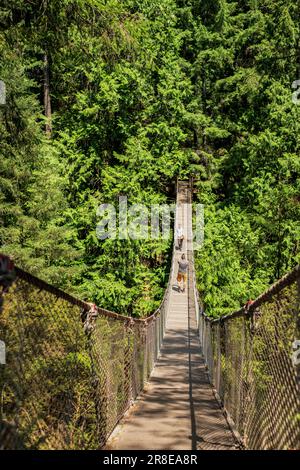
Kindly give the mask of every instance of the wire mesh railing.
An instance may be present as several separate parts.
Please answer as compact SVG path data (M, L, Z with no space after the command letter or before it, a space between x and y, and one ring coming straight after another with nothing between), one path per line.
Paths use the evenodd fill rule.
M252 449L300 450L300 403L299 388L300 366L300 319L299 315L300 299L300 266L297 266L294 270L285 276L257 299L236 312L219 319L213 319L206 316L203 310L196 287L195 272L193 281L200 339L202 350L207 366L210 380L229 420L234 426L245 448ZM193 250L190 254L191 265L193 268Z
M169 281L161 304L154 314L143 319L122 316L77 299L18 268L14 268L9 258L0 255L0 449L94 449L103 447L117 424L144 387L158 358L165 331L171 285L174 272L174 243ZM177 203L174 224L175 228L178 209Z
M57 289L17 268L3 269L3 263L0 272L1 297L0 312L0 449L94 449L103 447L109 436L128 408L142 390L149 377L159 353L164 334L168 308L170 280L160 307L153 315L144 319L136 319L116 314L81 301Z
M172 280L174 276L174 248L169 282L159 309L147 319L136 319L116 314L79 300L11 265L7 258L0 259L0 449L94 449L103 447L116 425L142 390L150 375L159 353L164 335ZM300 323L299 316L300 294L300 266L285 276L250 305L219 320L208 318L203 311L196 286L192 243L188 242L188 254L201 344L211 380L228 416L233 421L245 447L251 449L299 449L300 411L299 395L300 359ZM190 188L183 188L187 193L188 203L191 198ZM192 240L191 225L188 240Z

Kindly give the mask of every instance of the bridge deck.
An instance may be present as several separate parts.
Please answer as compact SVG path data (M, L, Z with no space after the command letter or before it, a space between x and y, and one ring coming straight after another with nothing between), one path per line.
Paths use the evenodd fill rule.
M207 377L204 361L201 355L196 323L194 304L190 289L183 294L172 288L165 335L160 357L157 362L145 391L137 400L127 415L116 429L108 443L107 449L124 450L173 450L218 449L234 449L236 443L213 393ZM184 205L179 205L177 216L184 229L185 239L182 251L187 252L189 240L188 231L187 211ZM176 284L177 268L173 274L172 286ZM177 251L176 260L181 255ZM187 202L182 198L180 202Z

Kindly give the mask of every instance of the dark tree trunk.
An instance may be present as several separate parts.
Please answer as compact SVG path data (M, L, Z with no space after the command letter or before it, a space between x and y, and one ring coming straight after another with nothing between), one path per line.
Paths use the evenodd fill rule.
M46 129L46 134L50 139L52 132L52 122L51 124L52 116L51 105L50 86L50 82L49 63L47 51L44 55L44 106L45 116L47 120L45 131Z

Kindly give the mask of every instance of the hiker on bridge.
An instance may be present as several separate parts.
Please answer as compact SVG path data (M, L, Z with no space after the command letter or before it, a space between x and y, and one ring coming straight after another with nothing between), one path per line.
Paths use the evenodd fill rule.
M178 271L177 280L178 288L181 292L185 292L187 277L187 271L189 263L188 262L185 257L185 254L182 254L180 260L178 260ZM181 289L181 282L183 283L183 287Z
M182 249L182 246L184 238L183 229L181 225L182 224L179 224L176 230L176 235L178 248L181 252Z

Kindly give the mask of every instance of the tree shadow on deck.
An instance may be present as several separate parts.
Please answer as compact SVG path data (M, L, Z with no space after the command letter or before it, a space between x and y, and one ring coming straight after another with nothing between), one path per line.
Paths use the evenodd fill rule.
M163 450L206 449L235 449L235 442L220 408L213 394L212 388L208 380L203 359L200 354L200 348L195 330L183 328L169 329L164 339L161 355L157 362L146 389L138 398L128 415L123 421L119 433L107 448L123 450L132 449Z

